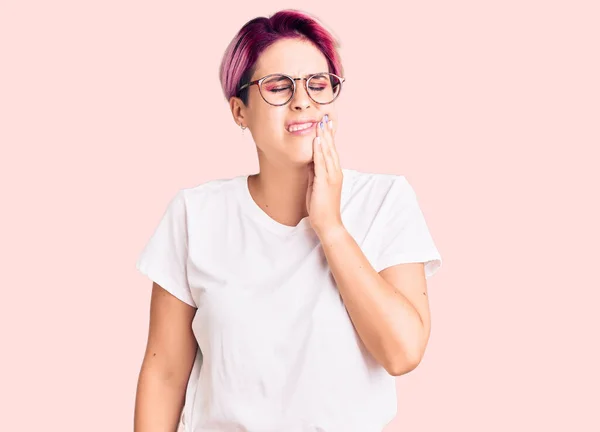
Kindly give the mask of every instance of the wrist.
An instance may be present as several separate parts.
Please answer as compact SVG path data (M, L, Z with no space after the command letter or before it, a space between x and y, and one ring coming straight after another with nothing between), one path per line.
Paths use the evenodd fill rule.
M330 242L346 235L348 232L343 224L338 224L332 225L318 229L314 229L321 242Z

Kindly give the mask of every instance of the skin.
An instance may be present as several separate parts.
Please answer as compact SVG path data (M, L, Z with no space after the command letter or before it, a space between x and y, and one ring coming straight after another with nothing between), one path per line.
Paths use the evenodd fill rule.
M401 263L376 272L352 236L343 224L340 212L340 205L343 176L334 140L337 122L335 103L320 106L309 98L303 86L298 86L292 100L284 106L272 106L263 101L257 86L250 86L248 107L239 98L231 98L230 103L234 121L249 128L256 144L259 159L260 173L249 178L249 190L254 199L270 217L281 223L294 226L303 218L307 217L320 240L330 269L353 324L364 345L372 355L391 375L398 376L413 370L421 362L430 334L430 317L424 263ZM262 54L251 81L272 73L283 73L296 77L327 70L326 59L318 49L308 42L295 39L289 39L276 42ZM294 137L285 130L286 122L304 116L322 118L326 113L330 120L324 129L316 128L315 136Z
M281 223L294 226L304 217L310 217L311 225L320 233L340 223L339 207L342 179L338 160L336 175L326 176L325 154L316 143L317 134L324 140L334 133L334 129L316 132L315 136L294 137L285 130L285 122L306 115L320 120L327 113L330 119L337 120L334 103L320 106L311 100L301 84L290 103L279 108L265 103L255 86L250 87L248 108L240 99L232 98L231 107L237 123L248 126L257 144L261 172L249 178L249 189L255 201L260 204L271 217ZM137 386L134 422L134 432L175 430L183 406L186 388L197 347L191 324L197 309L181 301L154 282L152 288L148 340ZM329 70L323 55L311 44L287 40L274 44L261 56L255 76L263 76L273 72L282 72L296 77ZM328 158L331 163L331 153L327 152ZM316 164L313 162L316 147Z
M175 431L183 408L186 388L196 352L197 344L192 328L192 322L196 309L175 297L159 285L153 281L150 305L150 312L148 336L144 357L138 379L136 394L134 417L134 432Z
M248 108L237 97L229 100L235 122L249 127L256 144L261 172L249 178L249 188L254 200L275 220L294 227L303 217L309 217L312 226L319 237L332 274L356 331L370 353L391 375L398 376L413 370L422 358L430 333L429 303L423 263L408 263L392 266L377 273L343 224L340 214L341 189L343 177L334 140L337 122L335 104L321 105L314 103L300 85L289 104L276 108L263 101L256 86L251 86ZM185 390L197 348L191 325L196 309L173 296L157 284L153 282L147 347L139 377L136 398L134 432L175 430L184 401ZM285 39L276 43L263 53L252 80L278 71L296 77L328 70L324 55L310 43ZM286 122L304 115L321 119L326 113L332 121L323 130L316 128L315 136L293 137L285 129Z
M249 177L248 186L253 199L273 219L285 225L296 226L302 218L308 217L314 229L324 229L340 221L339 213L334 215L322 206L330 206L333 210L341 192L341 174L334 185L335 192L323 187L313 194L315 187L322 185L321 179L309 184L314 173L315 140L319 132L313 135L295 136L289 133L285 128L287 122L304 117L321 119L327 114L333 125L332 134L336 131L337 120L336 101L326 105L320 105L311 100L301 82L297 81L297 89L291 101L284 106L273 106L266 103L261 97L258 86L254 85L249 88L247 107L240 98L234 97L230 98L230 106L233 118L236 124L248 127L256 145L259 164L259 173ZM312 43L296 39L284 39L273 44L261 54L251 81L272 73L284 73L294 77L306 76L314 72L328 71L328 64L326 58ZM311 202L314 206L311 212Z

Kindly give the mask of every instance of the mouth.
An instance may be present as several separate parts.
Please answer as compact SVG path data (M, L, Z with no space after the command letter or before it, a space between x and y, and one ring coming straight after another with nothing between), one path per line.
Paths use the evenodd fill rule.
M293 124L286 128L286 131L293 135L297 136L300 135L306 135L312 133L315 129L316 124L317 126L317 122L307 122L309 123L297 124Z

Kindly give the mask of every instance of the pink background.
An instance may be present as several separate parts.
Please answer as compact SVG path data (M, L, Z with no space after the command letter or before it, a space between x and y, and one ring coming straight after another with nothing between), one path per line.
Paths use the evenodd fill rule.
M176 190L209 180L257 171L254 143L234 123L218 82L218 65L227 44L246 20L291 6L315 14L340 38L347 82L338 102L340 121L336 142L343 167L405 175L414 187L445 266L429 282L433 327L425 358L415 371L398 378L399 414L385 431L599 431L600 396L599 312L600 286L597 272L599 257L600 34L598 2L566 1L274 2L210 2L210 10L200 2L80 1L3 1L0 6L0 119L2 210L1 392L2 400L1 431L131 431L136 384L146 342L151 282L136 271L134 263Z

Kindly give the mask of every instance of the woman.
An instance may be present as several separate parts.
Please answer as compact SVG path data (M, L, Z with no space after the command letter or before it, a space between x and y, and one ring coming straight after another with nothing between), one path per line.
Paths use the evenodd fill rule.
M396 413L395 378L417 367L429 337L430 322L425 282L441 265L441 258L431 237L413 189L404 176L366 173L340 167L334 138L338 125L335 105L344 81L336 40L311 15L288 9L267 18L256 18L245 25L227 48L221 67L221 81L235 123L251 132L258 154L260 173L210 181L177 192L137 263L137 268L153 280L149 337L137 388L135 431L175 430L180 415L184 432L232 431L289 432L295 431L360 432L381 431Z

